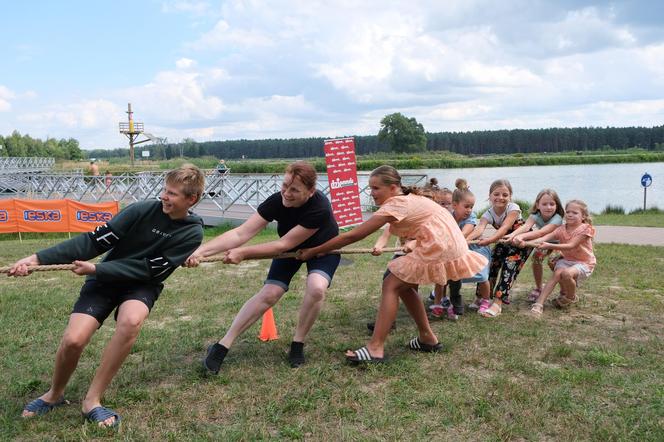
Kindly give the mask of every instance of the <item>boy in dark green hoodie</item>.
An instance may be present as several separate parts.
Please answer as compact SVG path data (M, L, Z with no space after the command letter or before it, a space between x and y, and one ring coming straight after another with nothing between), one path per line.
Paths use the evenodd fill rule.
M46 393L25 406L22 416L27 417L44 414L65 403L64 390L76 367L83 350L95 332L115 309L116 329L103 354L102 359L82 404L82 413L87 419L104 427L117 426L121 418L118 413L100 405L103 394L129 353L145 320L163 288L163 282L201 243L203 236L203 221L188 211L200 199L204 186L204 175L196 166L186 165L167 173L160 200L143 201L132 204L117 214L112 220L89 233L81 235L17 261L9 272L9 276L25 276L29 274L28 266L35 265L73 263L75 267L72 272L87 277L74 307L56 355L51 387ZM103 259L97 264L86 261L104 253Z

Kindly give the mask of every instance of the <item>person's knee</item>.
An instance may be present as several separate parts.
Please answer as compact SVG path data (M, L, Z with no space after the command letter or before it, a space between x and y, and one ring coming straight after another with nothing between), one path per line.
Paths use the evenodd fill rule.
M569 268L564 270L561 274L561 279L562 281L569 282L574 281L575 277L575 272L571 269Z
M62 341L62 346L65 350L72 351L81 351L88 344L89 340L89 336L85 333L73 330L67 330L63 336Z
M321 302L324 300L327 288L321 285L317 285L312 287L307 287L307 291L306 295L314 302Z
M141 314L126 314L118 318L116 330L119 333L129 336L136 336L139 332L145 319L145 315Z
M262 300L262 301L271 306L275 305L278 302L285 292L282 288L275 285L265 285L258 295Z

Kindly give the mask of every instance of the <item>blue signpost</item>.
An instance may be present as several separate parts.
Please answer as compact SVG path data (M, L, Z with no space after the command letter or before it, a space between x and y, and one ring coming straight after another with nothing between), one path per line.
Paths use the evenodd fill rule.
M644 190L644 198L643 209L645 212L646 208L646 199L647 189L652 183L652 176L646 172L641 178L641 185L643 186Z

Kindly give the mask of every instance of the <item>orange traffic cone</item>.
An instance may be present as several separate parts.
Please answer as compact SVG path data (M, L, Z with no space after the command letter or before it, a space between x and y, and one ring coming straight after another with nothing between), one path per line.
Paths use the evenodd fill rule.
M268 308L263 315L261 329L258 338L262 341L278 340L278 335L273 312L272 308Z

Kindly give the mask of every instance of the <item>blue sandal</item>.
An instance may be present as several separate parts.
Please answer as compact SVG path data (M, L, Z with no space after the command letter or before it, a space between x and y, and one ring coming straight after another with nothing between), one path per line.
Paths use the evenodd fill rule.
M62 396L57 402L53 403L49 403L40 398L35 399L26 405L23 410L25 411L32 412L37 416L43 415L51 411L55 408L60 406L69 404L69 401L65 400Z
M111 417L115 417L115 420L113 424L109 426L102 425L103 427L116 428L119 424L121 420L121 416L114 411L108 408L101 406L99 406L94 408L87 413L83 413L83 416L87 421L98 424L103 422L107 419Z

